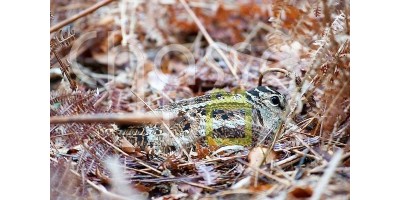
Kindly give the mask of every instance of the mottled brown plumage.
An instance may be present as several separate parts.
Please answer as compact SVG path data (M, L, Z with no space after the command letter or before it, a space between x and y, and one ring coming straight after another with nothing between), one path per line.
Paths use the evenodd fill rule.
M121 135L125 137L134 145L144 148L147 146L154 148L156 152L163 151L173 150L182 146L187 147L199 141L205 143L204 139L208 136L217 141L227 139L232 139L232 143L239 142L245 142L239 144L244 144L248 142L249 133L251 134L250 143L258 142L262 142L269 139L272 134L279 126L282 121L286 103L285 97L276 91L265 86L261 86L235 95L219 91L209 94L184 100L161 107L155 112L170 112L178 116L168 123L169 128L176 138L172 137L168 130L161 125L150 125L131 127L125 129L121 129Z

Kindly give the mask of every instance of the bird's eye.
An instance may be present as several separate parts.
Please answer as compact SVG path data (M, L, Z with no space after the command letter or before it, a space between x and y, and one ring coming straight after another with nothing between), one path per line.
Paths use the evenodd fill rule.
M277 106L281 105L280 104L280 101L278 97L276 96L272 96L270 99L270 100L272 104L272 105Z

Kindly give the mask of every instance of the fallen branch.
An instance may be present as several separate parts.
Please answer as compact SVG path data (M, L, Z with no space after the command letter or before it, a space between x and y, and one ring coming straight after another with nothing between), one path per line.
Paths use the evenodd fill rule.
M159 124L163 122L163 120L170 120L174 117L168 114L164 114L156 115L152 113L139 113L125 114L102 113L98 114L88 114L69 116L54 116L50 118L50 124L61 124L78 122L83 123L115 123L119 125L125 125L146 124Z

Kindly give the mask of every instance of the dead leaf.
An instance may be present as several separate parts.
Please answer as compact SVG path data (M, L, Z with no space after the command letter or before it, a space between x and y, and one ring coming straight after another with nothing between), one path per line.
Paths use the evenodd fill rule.
M111 185L111 181L112 182L110 178L103 174L101 172L99 168L96 168L95 175L100 179L102 184L105 185Z
M257 186L250 186L249 189L250 190L254 192L259 192L268 190L273 187L271 186L273 185L267 184L261 184L263 185L258 184Z
M135 151L135 147L127 140L126 139L124 136L121 140L121 150L128 154L136 152Z
M133 184L133 188L138 191L141 192L150 192L153 188L154 187L149 187L145 185L142 184L142 183L138 183L134 185Z
M169 155L169 157L168 155L166 159L162 164L162 166L165 168L163 169L178 170L178 163L176 157L173 155Z
M77 149L72 148L68 150L67 153L67 154L72 155L77 153L80 151Z
M210 153L209 149L205 147L203 147L198 143L194 144L196 145L197 158L202 159L207 157Z
M275 159L277 155L276 154L276 153L271 150L267 156L268 150L268 148L262 147L256 147L252 149L248 155L249 163L249 168L247 168L245 173L249 173L254 168L259 168L264 162L268 162L267 163Z
M295 198L308 198L312 196L313 192L312 188L308 186L301 186L299 187L300 186L293 188L289 193L290 197Z

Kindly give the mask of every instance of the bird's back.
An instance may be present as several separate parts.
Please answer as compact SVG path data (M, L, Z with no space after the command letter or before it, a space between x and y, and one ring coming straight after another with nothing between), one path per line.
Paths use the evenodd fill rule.
M131 127L125 129L121 129L121 135L128 139L134 145L142 148L149 147L159 151L165 151L174 150L180 147L187 147L199 142L203 145L211 140L221 145L235 144L246 145L251 145L261 139L266 139L269 134L274 131L276 125L265 126L260 118L262 113L254 101L254 91L251 90L240 93L232 94L221 91L215 91L209 94L180 101L159 108L155 112L166 112L173 113L176 117L165 124L168 126L158 125L147 125ZM282 118L280 116L273 119L276 121ZM276 113L269 113L275 116ZM268 103L263 105L269 106ZM274 93L280 94L275 91Z

